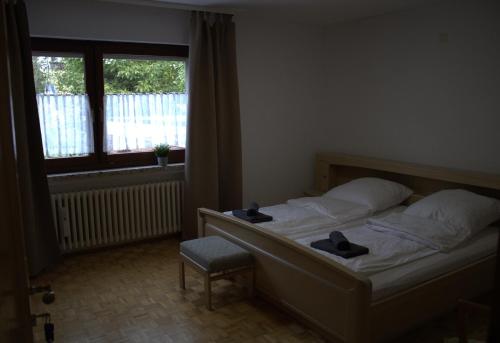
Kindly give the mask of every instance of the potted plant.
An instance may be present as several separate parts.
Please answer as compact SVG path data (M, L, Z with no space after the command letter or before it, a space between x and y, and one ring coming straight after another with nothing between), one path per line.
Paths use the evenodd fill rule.
M166 167L168 163L168 155L170 150L170 146L167 144L159 144L154 147L154 152L157 158L158 164L158 165Z

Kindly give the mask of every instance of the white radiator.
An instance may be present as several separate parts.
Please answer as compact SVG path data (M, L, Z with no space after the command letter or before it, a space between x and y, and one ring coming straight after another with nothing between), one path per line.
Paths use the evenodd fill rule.
M61 249L63 253L155 237L180 232L181 228L181 211L183 191L183 181L172 181L166 182L78 192L51 194L52 209L55 220L57 236Z

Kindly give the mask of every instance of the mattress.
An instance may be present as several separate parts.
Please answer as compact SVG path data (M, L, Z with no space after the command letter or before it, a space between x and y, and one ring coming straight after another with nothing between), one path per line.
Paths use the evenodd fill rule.
M400 258L399 265L395 267L384 268L384 270L373 273L365 273L372 282L372 301L376 301L429 280L447 272L458 269L482 258L495 253L497 248L498 235L500 228L492 226L486 229L466 243L447 253L426 250L421 252L410 261L406 262ZM285 203L260 209L262 213L273 215L275 222L257 224L260 226L307 246L313 240L324 238L333 230L339 230L343 231L362 226L369 216L364 216L346 223L341 223L327 216L319 214L315 211L308 208L298 208ZM378 213L371 218L383 217L389 214L403 212L406 206L397 206ZM315 250L335 260L335 255ZM296 225L288 226L291 222ZM231 215L230 211L225 213Z
M491 226L481 232L466 243L454 249L448 253L443 253L439 252L429 256L374 274L369 277L372 283L372 300L376 301L405 289L409 288L446 273L460 268L495 253L497 248L498 236L500 228Z
M367 255L351 259L344 259L329 253L314 249L317 252L353 270L367 276L372 281L372 300L376 301L446 273L460 268L495 253L497 248L498 236L500 228L495 226L490 226L468 241L449 252L445 253L423 247L411 241L401 240L391 236L387 236L387 240L380 243L385 248L401 244L399 248L403 247L404 253L392 255L389 251L385 256L376 257L374 261ZM382 239L384 234L377 233L370 230L363 231L359 230L366 222L367 218L362 218L351 222L333 227L324 227L311 233L305 232L300 238L297 234L295 240L300 244L310 247L310 241L327 238L329 233L334 230L342 231L349 239L356 243L363 243L351 239L355 237L369 243L373 239ZM379 213L375 217L383 217L389 214L402 212L406 207L398 206ZM359 231L355 235L349 234L350 230L355 232ZM370 236L363 237L360 235L365 233Z

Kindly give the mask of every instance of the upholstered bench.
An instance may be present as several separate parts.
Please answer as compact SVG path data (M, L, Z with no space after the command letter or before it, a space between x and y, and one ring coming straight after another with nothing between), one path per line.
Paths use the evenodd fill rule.
M249 252L237 245L219 236L210 236L182 242L180 245L180 261L179 268L180 288L185 290L185 276L184 265L185 263L191 266L200 273L204 275L206 305L209 310L212 310L211 301L211 282L220 279L233 275L241 273L248 273L250 277L248 287L250 295L253 295L254 273L254 268L253 257Z

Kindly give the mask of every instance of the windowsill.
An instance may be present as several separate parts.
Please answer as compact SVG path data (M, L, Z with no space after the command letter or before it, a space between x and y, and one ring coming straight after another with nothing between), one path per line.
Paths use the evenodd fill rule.
M184 163L176 163L174 164L169 164L168 166L164 167L157 165L134 167L123 168L115 169L109 169L90 171L77 172L65 173L51 174L47 175L49 181L63 181L67 179L71 179L71 180L83 178L102 176L114 176L132 174L155 172L164 172L169 173L184 172Z

